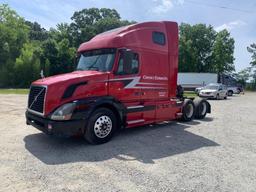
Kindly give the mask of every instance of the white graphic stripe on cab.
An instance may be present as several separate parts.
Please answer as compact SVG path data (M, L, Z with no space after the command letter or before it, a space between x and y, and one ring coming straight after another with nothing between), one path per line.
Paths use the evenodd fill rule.
M132 81L128 83L124 88L127 89L167 89L167 87L160 87L160 86L166 86L169 84L159 83L154 83L140 82L141 77L137 76L137 77L118 78L113 79L109 79L109 82L121 81L130 80ZM159 87L155 87L151 86L152 87L143 86L146 85L154 85Z

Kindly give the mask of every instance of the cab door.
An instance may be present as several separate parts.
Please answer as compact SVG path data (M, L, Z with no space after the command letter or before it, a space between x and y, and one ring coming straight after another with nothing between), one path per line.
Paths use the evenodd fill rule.
M126 106L127 110L127 126L130 127L139 125L144 123L143 115L142 110L143 107L141 103L141 88L139 87L140 75L139 54L134 51L120 50L118 54L118 58L112 74L110 74L108 82L109 90L109 95L112 96Z

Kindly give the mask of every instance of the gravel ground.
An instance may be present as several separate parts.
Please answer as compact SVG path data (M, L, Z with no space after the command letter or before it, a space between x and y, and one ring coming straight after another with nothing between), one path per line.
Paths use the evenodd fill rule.
M173 122L164 124L125 130L116 135L109 143L97 146L90 145L78 138L72 138L68 139L51 137L41 133L31 126L26 126L24 115L27 98L25 95L0 95L0 131L1 135L0 144L0 191L94 191L162 191L208 191L236 191L241 192L256 191L256 93L246 93L245 95L237 96L221 101L209 101L212 105L212 113L203 121L196 120L189 123L183 123Z

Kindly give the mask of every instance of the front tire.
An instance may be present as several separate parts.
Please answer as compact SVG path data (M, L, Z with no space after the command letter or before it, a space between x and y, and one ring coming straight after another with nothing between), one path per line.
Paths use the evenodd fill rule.
M92 144L102 144L108 142L112 137L116 129L117 125L117 120L113 112L110 110L106 108L100 108L95 110L89 119L87 126L85 130L84 136L87 141Z

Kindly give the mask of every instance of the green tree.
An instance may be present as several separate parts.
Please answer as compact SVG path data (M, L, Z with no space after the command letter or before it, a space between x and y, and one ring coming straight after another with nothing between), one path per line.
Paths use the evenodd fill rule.
M29 28L29 39L32 40L43 41L47 39L48 37L48 33L46 29L42 28L40 24L36 22L25 21L26 25L29 26L30 30Z
M21 51L20 55L16 60L14 68L15 74L15 86L18 87L29 87L32 81L37 80L40 76L40 57L42 53L41 49L37 44L33 43L25 43Z
M19 57L22 48L24 43L26 43L28 40L29 27L25 24L25 20L21 17L14 11L10 9L8 5L4 4L0 6L0 87L11 86L15 86L14 82L15 77L14 70L14 66L16 58Z
M219 32L218 32L214 43L213 50L213 57L212 62L214 66L214 71L218 73L227 73L232 72L235 70L234 61L235 60L233 55L234 51L234 39L230 37L230 33L225 29Z
M71 47L68 39L64 39L58 43L58 66L61 72L64 73L68 72L73 71L75 66L74 65L74 61L76 54L76 49L73 47Z
M43 55L41 59L42 63L41 68L45 71L45 75L55 75L57 74L69 72L74 70L74 64L73 66L75 56L76 54L76 50L74 47L70 47L69 40L65 38L58 42L53 39L49 39L42 44L43 51Z
M251 57L252 61L249 63L251 64L250 71L251 73L250 74L251 80L250 89L256 90L256 43L252 43L249 47L247 47L248 52L251 53Z
M97 34L115 28L134 23L135 22L130 22L125 20L121 20L120 16L116 10L115 9L101 8L102 9L95 8L91 8L89 9L84 9L80 11L76 11L71 18L72 19L72 23L70 25L70 29L71 35L74 39L73 45L74 47L78 47L81 43L89 40Z
M256 43L252 43L249 47L247 47L248 52L252 54L252 57L251 55L252 61L249 63L253 66L256 66Z
M41 59L42 63L41 66L44 71L46 76L53 75L60 73L61 73L61 69L58 69L58 51L59 53L57 42L53 39L49 39L43 42L41 46L42 46L43 53Z
M239 83L244 86L245 88L246 84L250 78L251 74L250 75L251 71L251 67L247 67L249 68L246 68L242 70L237 73L234 74L234 77L238 82Z
M180 44L179 48L180 52L179 57L179 71L184 72L208 72L212 71L213 68L211 63L212 59L212 49L214 42L216 34L212 26L207 26L203 24L198 24L191 26L192 25L182 23L179 28L180 39L179 40Z
M135 23L124 20L121 20L120 16L116 10L105 8L97 9L99 8L84 9L73 14L71 24L63 23L58 24L56 28L52 28L48 31L41 27L40 23L34 22L26 21L6 5L0 5L0 87L17 87L28 86L30 82L39 77L39 71L43 69L46 76L69 72L75 69L74 60L76 53L76 48L82 43L89 40L97 34L114 28Z
M131 23L125 20L120 20L120 17L116 10L103 8L102 9L92 8L90 9L84 9L80 11L75 12L72 18L73 21L70 25L66 23L62 23L58 24L56 29L51 28L48 34L48 39L42 42L42 47L43 53L41 59L41 66L44 71L46 75L53 75L68 72L74 70L74 60L76 53L76 48L83 42L87 41L97 34L107 30L126 25Z
M179 71L182 72L193 72L197 71L197 67L196 54L194 49L193 48L192 30L192 26L188 24L182 23L179 27Z
M205 72L226 73L230 73L235 70L234 63L234 39L230 35L230 34L227 30L223 30L217 33L210 24L210 27L203 24L190 25L182 23L179 28L179 72Z

